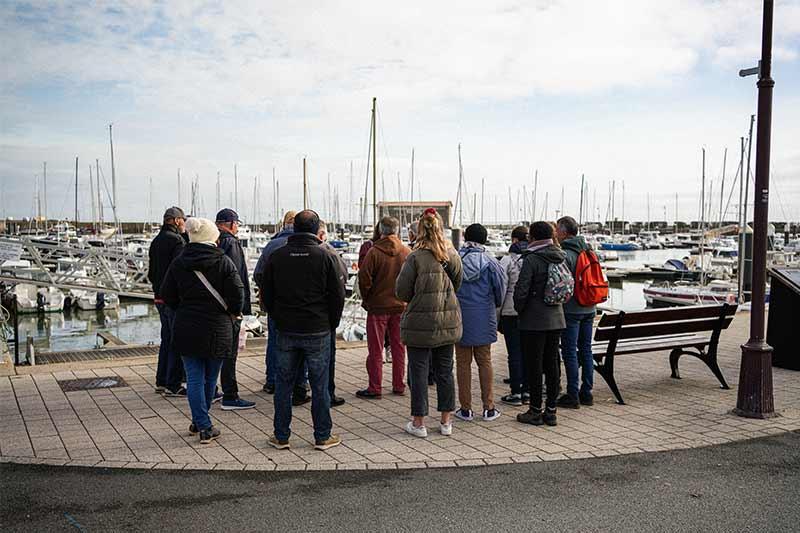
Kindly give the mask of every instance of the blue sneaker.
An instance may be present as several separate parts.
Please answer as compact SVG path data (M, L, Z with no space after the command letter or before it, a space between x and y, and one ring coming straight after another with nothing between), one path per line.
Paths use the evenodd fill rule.
M243 410L250 409L255 407L255 402L238 398L234 400L221 400L221 410Z
M212 400L212 404L220 402L223 398L223 393L219 392L219 390L215 390L214 396Z

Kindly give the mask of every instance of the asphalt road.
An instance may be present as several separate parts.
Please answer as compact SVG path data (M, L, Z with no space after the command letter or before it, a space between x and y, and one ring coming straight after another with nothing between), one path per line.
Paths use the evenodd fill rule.
M280 473L276 472L190 472L71 468L0 464L0 530L5 531L211 531L554 531L800 531L800 434L790 434L700 449L583 460L470 468L405 471Z

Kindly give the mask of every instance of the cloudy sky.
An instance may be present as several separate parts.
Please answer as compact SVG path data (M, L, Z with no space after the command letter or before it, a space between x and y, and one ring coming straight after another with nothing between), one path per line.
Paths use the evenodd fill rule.
M220 172L223 204L231 204L234 164L238 164L240 213L248 220L274 218L273 167L280 184L280 209L302 205L302 158L307 156L312 206L327 216L327 179L339 193L341 218L355 217L365 184L372 96L378 97L378 197L398 197L398 172L404 200L409 196L411 151L415 149L416 200L455 200L458 186L458 147L461 142L466 191L477 198L477 218L481 219L481 181L485 179L484 222L516 220L522 187L530 198L538 169L536 216L578 211L581 174L587 178L587 210L606 217L610 181L616 183L616 215L632 219L651 219L697 218L700 202L701 149L705 146L714 217L718 218L724 149L728 148L725 202L738 164L740 137L747 135L750 114L756 111L755 78L739 79L738 69L755 65L760 54L761 3L755 0L563 0L427 2L246 1L14 2L0 2L0 203L5 216L35 215L35 189L45 160L48 166L48 209L50 217L73 217L75 156L79 156L79 209L83 220L91 215L88 166L98 158L104 178L111 179L107 124L113 123L120 219L140 220L178 201L177 171L182 173L181 203L188 208L190 179L199 179L199 214L211 215L216 207L216 175ZM776 9L771 219L800 218L800 0L778 0ZM261 193L254 209L254 177L261 176Z

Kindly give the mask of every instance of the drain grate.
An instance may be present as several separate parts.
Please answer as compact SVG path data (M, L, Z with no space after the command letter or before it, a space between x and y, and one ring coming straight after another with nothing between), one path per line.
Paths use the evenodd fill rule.
M127 387L128 385L122 377L116 376L111 376L107 377L87 378L60 381L58 382L63 392L104 389L120 387Z

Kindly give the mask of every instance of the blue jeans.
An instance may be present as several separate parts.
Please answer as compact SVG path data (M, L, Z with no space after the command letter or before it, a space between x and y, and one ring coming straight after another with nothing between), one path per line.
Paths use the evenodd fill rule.
M584 314L565 314L566 328L562 333L561 340L561 352L567 380L567 394L576 399L592 392L593 384L593 366L592 341L594 313ZM578 384L578 366L582 367L580 391Z
M175 311L170 307L164 304L158 303L156 307L159 313L161 324L161 342L159 348L156 376L156 386L162 386L176 392L180 387L184 372L181 360L181 358L176 356L171 348L173 323L175 318Z
M274 320L268 317L267 323L268 331L265 362L266 370L266 383L275 387L276 381L277 368L275 359L276 355L277 338L278 334ZM295 389L304 389L308 382L308 368L304 365L303 372L298 375L295 382Z
M330 414L329 371L331 334L327 331L318 334L306 335L295 335L277 332L276 355L275 360L277 369L274 400L275 411L274 424L275 437L281 440L288 440L291 434L292 405L291 401L294 384L304 365L307 364L312 391L311 411L314 429L314 437L317 442L326 440L330 437L332 426Z
M518 316L501 316L500 320L508 356L508 362L511 394L519 394L529 391L527 365L522 353L521 336L518 327Z
M187 396L192 416L192 420L196 427L200 431L210 428L212 424L209 414L215 392L217 381L223 361L222 359L198 358L183 356L183 363L187 376Z

